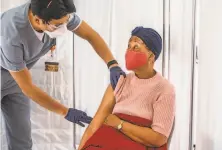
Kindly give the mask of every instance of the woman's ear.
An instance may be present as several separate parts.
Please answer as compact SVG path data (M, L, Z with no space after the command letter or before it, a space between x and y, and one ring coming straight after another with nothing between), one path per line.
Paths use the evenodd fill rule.
M152 52L149 57L149 61L150 63L154 63L155 61L155 56Z

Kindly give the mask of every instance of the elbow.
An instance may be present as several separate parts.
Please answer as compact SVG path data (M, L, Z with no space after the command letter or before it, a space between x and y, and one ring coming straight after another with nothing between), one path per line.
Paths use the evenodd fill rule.
M21 87L22 91L26 96L31 98L33 94L32 95L33 91L32 93L33 89L33 85L32 84L28 84L26 85Z
M153 140L151 144L149 139L149 142L146 142L145 145L148 146L152 145L152 146L156 147L160 147L166 144L167 142L167 138L163 135L159 135L161 134L157 135Z
M153 146L160 147L166 144L167 142L167 140L163 139L158 139L155 141L155 145Z

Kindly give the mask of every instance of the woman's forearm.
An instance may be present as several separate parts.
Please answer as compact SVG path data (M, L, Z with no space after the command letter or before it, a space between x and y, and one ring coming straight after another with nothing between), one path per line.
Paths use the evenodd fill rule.
M126 121L123 125L122 132L123 133L137 142L138 142L147 146L152 146L159 147L166 143L166 138L158 133L154 131L150 128L137 126L127 122Z
M122 132L126 135L131 139L132 139L132 140L147 146L150 147L156 147L152 145L144 142L144 140L142 140L138 137L135 136L129 132L123 131Z
M99 128L99 126L93 128L92 125L93 124L90 124L85 131L81 140L80 145L78 149L79 150L81 150L86 143L90 138Z
M93 134L92 130L88 129L90 128L88 126L86 130L84 133L79 146L78 149L79 150L81 150L87 141Z

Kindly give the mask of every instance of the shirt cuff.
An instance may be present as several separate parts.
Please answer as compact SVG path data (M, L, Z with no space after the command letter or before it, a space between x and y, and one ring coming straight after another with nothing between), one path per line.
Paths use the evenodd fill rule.
M2 53L1 56L1 67L2 67L7 70L10 71L12 71L17 72L22 70L26 68L26 63L24 62L18 63L14 63L10 62L7 58L6 59Z
M73 13L72 15L71 13L70 20L67 25L67 29L70 31L75 31L77 28L78 30L78 28L81 24L82 23L82 19L76 14Z

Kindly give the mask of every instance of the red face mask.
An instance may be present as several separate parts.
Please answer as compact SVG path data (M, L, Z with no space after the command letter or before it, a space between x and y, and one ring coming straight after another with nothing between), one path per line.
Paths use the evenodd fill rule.
M137 52L129 50L128 49L125 55L126 67L129 70L133 70L146 64L148 60L147 55L145 53L141 52Z

